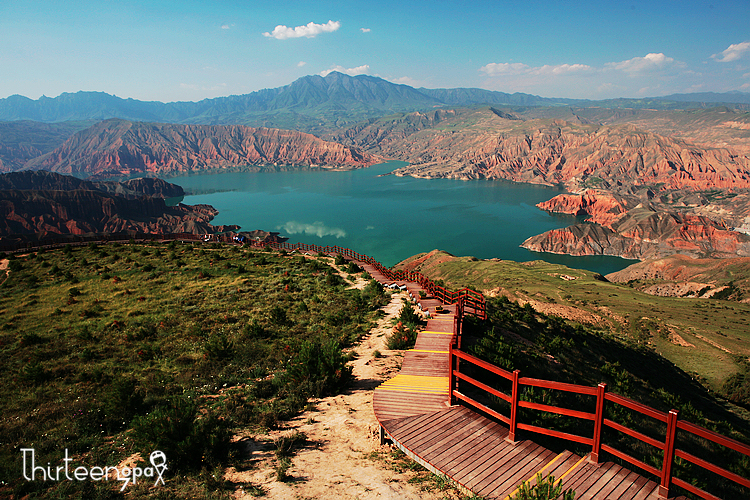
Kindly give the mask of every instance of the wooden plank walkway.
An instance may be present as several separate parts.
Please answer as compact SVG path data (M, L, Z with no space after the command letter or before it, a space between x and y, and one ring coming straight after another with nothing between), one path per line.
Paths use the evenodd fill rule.
M412 458L433 472L450 478L465 490L489 499L511 499L523 482L535 483L537 473L562 480L564 489L574 489L577 500L600 499L658 500L658 484L611 462L596 464L569 451L557 454L531 441L509 442L507 428L465 407L449 405L449 348L453 339L455 307L443 305L439 300L430 297L419 299L420 285L401 281L394 284L405 287L420 305L431 313L424 331L420 332L414 349L405 352L401 372L377 388L374 393L374 411L385 436ZM393 284L369 264L357 262L376 280L384 284ZM437 315L434 308L441 304L447 312Z

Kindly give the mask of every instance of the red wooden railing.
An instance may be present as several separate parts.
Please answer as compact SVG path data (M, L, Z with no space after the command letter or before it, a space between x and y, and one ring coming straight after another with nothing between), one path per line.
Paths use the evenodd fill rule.
M484 297L481 293L467 288L456 290L451 290L437 284L421 273L412 271L394 270L387 268L373 258L344 247L334 246L322 246L299 243L292 244L285 242L252 242L258 246L269 246L276 249L283 249L289 251L297 251L330 254L339 254L350 259L369 264L382 274L389 280L396 281L409 281L417 283L428 293L445 304L459 304L463 314L471 314L482 319L486 319L486 305Z
M706 499L719 498L673 475L672 469L675 457L684 460L750 489L750 479L741 476L693 455L676 447L677 430L682 431L688 435L704 439L740 453L750 458L750 446L683 420L679 420L679 411L661 412L623 396L607 392L605 383L594 387L521 377L519 369L512 372L500 368L467 353L453 344L450 349L450 403L463 402L509 425L508 439L514 441L520 429L591 446L590 459L595 462L599 461L601 452L606 452L660 478L659 495L667 499L672 485L680 487L693 494ZM595 413L518 400L522 386L543 388L596 397ZM519 407L572 417L593 422L594 430L592 436L575 435L520 422L518 416ZM604 417L605 403L616 404L666 424L666 430L663 442ZM660 469L647 464L608 444L602 442L603 427L609 427L662 451L662 464ZM457 390L458 381L463 381L509 403L510 415L504 415ZM478 367L509 381L511 386L510 395L502 392L461 372L461 361ZM461 340L458 334L457 343Z

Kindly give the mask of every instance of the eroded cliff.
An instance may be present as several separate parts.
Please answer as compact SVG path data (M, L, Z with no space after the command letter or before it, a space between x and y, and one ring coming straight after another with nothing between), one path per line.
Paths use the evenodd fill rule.
M177 174L207 169L219 169L254 166L296 166L330 168L361 168L377 163L381 159L358 148L322 140L310 134L287 130L248 127L239 125L225 126L181 125L131 122L112 118L99 123L72 136L54 151L25 163L24 168L49 170L62 173L82 173L101 176L117 176L143 173L156 174Z
M0 237L18 234L35 234L40 237L55 234L81 234L93 232L113 232L134 231L142 233L177 233L182 232L198 234L220 232L239 228L236 226L214 226L209 223L219 211L208 205L181 205L168 207L163 197L182 195L182 189L178 186L156 179L137 179L121 183L112 182L94 183L49 172L18 172L0 175Z

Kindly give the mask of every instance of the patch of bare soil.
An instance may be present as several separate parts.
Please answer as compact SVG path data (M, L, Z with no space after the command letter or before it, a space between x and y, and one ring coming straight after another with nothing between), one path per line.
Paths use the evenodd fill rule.
M399 313L405 293L393 294L390 304L384 308L385 315L355 349L359 357L352 362L355 381L350 389L344 394L312 401L311 405L315 408L286 423L285 428L262 435L235 435L235 440L244 442L252 465L246 470L226 469L224 478L238 485L234 495L238 499L251 498L259 492L251 490L251 486L260 487L267 499L432 499L445 498L446 492L423 491L419 485L407 482L415 475L410 471L399 472L388 466L383 457L390 455L390 447L379 445L378 425L373 412L373 389L383 381L395 375L401 367L402 354L398 351L388 351L385 346L386 338L392 330L391 319ZM273 440L283 435L292 435L297 432L305 433L306 442L291 458L291 464L286 471L287 480L278 480L277 475L279 460L275 457ZM360 279L354 286L361 287L366 283ZM376 358L375 351L382 353Z
M2 274L2 280L0 280L0 283L4 282L7 278L9 275L8 264L9 266L9 260L7 259L3 259L1 260L0 261L0 272L4 272Z
M685 340L682 336L677 333L676 328L672 325L668 325L669 331L668 340L674 344L679 346L686 347L695 347L695 345Z

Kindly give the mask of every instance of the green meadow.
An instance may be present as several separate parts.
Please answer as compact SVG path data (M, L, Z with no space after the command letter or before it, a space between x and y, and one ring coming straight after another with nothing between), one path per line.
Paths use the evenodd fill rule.
M250 466L229 436L242 428L261 432L302 411L310 397L334 394L349 383L351 370L342 349L353 345L369 329L386 297L374 281L362 291L347 288L350 284L335 271L331 258L245 249L215 244L164 243L140 244L133 242L72 247L9 257L9 274L0 278L0 346L2 365L0 372L0 471L0 496L59 498L119 498L119 481L28 481L23 478L21 448L34 448L37 463L61 464L66 448L73 459L70 466L114 466L138 452L145 461L153 450L164 451L169 462L164 485L155 488L148 479L128 487L127 495L169 498L225 498L236 488L221 479L224 466ZM244 485L245 491L253 491L253 485Z

